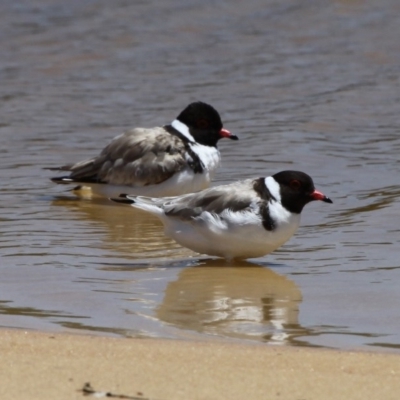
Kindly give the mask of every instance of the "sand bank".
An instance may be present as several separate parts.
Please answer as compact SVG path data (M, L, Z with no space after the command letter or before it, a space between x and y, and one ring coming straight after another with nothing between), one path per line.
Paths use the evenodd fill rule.
M190 342L149 339L125 339L5 330L0 332L0 352L1 356L0 371L0 399L60 400L81 399L85 396L81 389L87 381L95 391L127 396L121 398L158 400L199 399L209 400L260 399L310 400L333 399L400 399L400 355L274 347L255 345L242 345L216 342ZM90 394L85 398L96 398Z

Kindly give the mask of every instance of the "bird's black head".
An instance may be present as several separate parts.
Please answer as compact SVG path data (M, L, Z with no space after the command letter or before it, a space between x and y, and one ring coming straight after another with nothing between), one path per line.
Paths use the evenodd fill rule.
M228 130L224 129L219 113L210 105L202 102L193 102L186 107L179 115L177 119L188 127L190 133L196 141L201 144L216 147L217 143L220 139L225 137L234 140L238 140L237 136L230 133Z
M332 200L327 197L322 193L315 189L313 181L311 177L305 173L300 171L282 171L272 176L280 186L281 201L283 205L289 212L300 213L305 205L311 201L318 200L328 203L332 203Z

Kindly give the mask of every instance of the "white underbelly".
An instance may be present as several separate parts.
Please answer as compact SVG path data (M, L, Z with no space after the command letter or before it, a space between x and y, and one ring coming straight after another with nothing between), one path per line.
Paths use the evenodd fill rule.
M106 184L85 184L85 187L88 186L94 194L106 197L117 197L122 193L127 194L154 197L162 197L177 196L183 194L191 193L200 191L209 187L211 182L212 176L208 171L204 171L204 173L193 173L192 170L186 169L161 183L155 185L141 186L118 185Z
M254 258L266 255L274 251L287 241L295 232L299 225L300 217L298 214L290 223L282 225L279 229L272 231L267 231L261 224L257 225L237 226L224 229L214 227L211 229L206 225L198 225L193 222L170 222L166 227L166 234L171 237L183 246L202 254L206 254L230 259L235 258Z

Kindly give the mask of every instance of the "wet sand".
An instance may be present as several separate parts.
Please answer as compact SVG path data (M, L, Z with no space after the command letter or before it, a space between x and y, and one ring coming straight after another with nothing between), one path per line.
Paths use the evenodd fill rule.
M4 399L59 399L78 399L84 396L82 389L85 383L90 382L92 388L98 392L109 392L111 398L166 400L191 399L264 399L385 399L398 399L400 391L400 359L399 355L358 352L344 352L338 351L236 344L221 342L201 342L149 339L128 339L4 330L0 334L0 352L1 356L0 371L0 397ZM87 397L101 397L101 393L94 393Z

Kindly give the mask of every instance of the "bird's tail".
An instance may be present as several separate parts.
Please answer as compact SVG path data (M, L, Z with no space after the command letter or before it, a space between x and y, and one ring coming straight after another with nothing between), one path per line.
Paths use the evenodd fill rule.
M138 196L125 194L120 194L118 198L110 198L112 201L120 203L129 204L136 208L142 209L155 215L161 215L163 212L162 206L163 202L162 199L142 196Z

